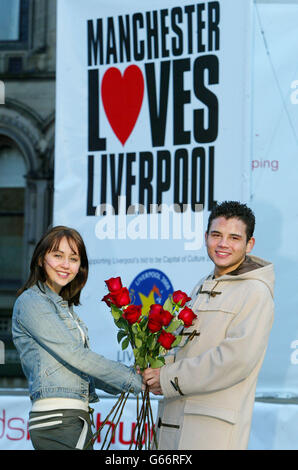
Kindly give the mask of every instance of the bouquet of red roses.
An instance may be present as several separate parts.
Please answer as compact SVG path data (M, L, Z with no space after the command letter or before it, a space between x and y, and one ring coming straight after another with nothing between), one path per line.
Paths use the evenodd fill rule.
M130 345L134 354L136 368L142 372L148 367L157 368L165 365L165 354L171 349L179 346L182 338L181 329L191 327L193 320L197 317L191 309L185 305L190 299L187 294L178 289L170 295L163 306L159 304L153 304L148 311L143 311L141 305L133 305L128 289L122 285L121 277L116 277L105 281L109 291L102 299L110 308L115 323L118 328L117 340L121 344L123 351ZM144 443L146 448L150 448L150 437L152 433L155 440L153 417L151 409L149 391L147 387L142 394L142 404L137 411L137 422L131 442L135 441L137 449L142 449ZM113 434L114 433L128 397L129 392L122 394L96 434L97 435L113 412L115 412L114 418ZM113 437L112 435L108 444L108 448ZM119 412L118 421L114 422ZM103 447L106 441L107 435Z

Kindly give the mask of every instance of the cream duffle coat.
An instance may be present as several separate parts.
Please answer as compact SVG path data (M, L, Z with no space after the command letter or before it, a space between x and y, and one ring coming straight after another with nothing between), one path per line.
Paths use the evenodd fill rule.
M239 275L224 275L215 279L209 276L199 283L195 288L189 305L198 316L191 327L184 331L184 346L179 348L175 355L167 357L167 365L161 368L160 380L164 399L159 401L157 421L156 425L159 450L198 449L246 449L249 437L257 379L264 357L273 320L274 305L273 300L274 274L273 264L254 256L249 256L250 260L258 263L261 267Z

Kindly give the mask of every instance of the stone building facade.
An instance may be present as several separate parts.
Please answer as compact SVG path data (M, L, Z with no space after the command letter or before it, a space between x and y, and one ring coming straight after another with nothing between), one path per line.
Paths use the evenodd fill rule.
M25 384L18 358L11 339L11 313L17 290L27 277L30 260L34 247L42 234L52 224L55 118L56 9L56 0L5 0L0 3L0 193L0 345L0 387L17 387Z

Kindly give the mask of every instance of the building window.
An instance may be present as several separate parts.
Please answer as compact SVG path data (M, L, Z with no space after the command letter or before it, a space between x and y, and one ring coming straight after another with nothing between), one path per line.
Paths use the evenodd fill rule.
M20 39L20 0L0 0L0 41L16 41Z
M26 172L25 163L23 158L17 147L12 144L11 146L5 145L0 148L0 264L1 268L0 273L0 290L5 289L14 290L20 287L22 282L23 252L24 218L24 204L25 182L24 176Z
M24 206L25 180L26 168L24 158L16 145L9 139L2 136L0 138L0 267L0 342L5 345L4 360L4 364L0 364L0 377L1 387L16 381L24 381L24 377L18 355L12 340L11 329L11 317L13 304L15 300L17 289L22 285L23 279L23 274L24 254L23 250L24 230Z
M0 47L5 49L8 45L14 48L19 47L23 47L28 40L28 29L29 7L29 0L0 0Z

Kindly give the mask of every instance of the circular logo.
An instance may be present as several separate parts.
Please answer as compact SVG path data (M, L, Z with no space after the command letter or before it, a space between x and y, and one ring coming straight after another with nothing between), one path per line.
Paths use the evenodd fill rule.
M149 311L151 304L164 304L170 294L172 294L174 290L171 282L167 276L162 271L155 269L148 269L137 275L129 287L130 296L133 304L136 305L142 305L142 313L146 313Z

